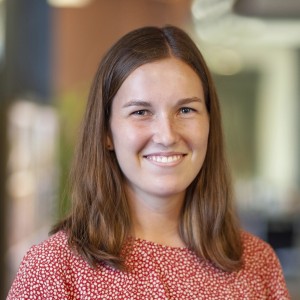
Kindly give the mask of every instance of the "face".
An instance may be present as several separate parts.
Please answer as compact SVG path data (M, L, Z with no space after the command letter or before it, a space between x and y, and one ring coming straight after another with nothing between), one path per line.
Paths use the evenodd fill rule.
M186 190L201 169L206 153L209 131L209 118L205 103L203 87L197 74L186 63L174 58L167 58L156 62L148 63L139 67L130 74L119 89L113 101L110 122L110 135L108 142L115 153L121 169L126 179L126 187L134 197L147 197L151 196L166 197L184 195Z

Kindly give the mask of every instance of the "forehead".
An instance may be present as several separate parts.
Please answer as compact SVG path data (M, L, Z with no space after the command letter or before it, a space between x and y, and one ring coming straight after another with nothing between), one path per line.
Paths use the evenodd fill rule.
M196 75L200 79L199 75L197 73L189 64L184 61L174 57L168 57L143 64L138 67L131 72L124 81L132 77L140 75L145 75L149 74L149 78L153 74L157 76L160 75L165 75L171 73L171 72L175 74L185 73L185 75L194 76ZM165 71L169 71L168 73ZM165 72L160 72L163 71Z
M201 80L197 73L186 63L176 58L172 57L144 64L135 69L124 81L116 94L115 98L117 98L121 95L123 96L142 95L146 94L150 95L173 96L178 96L182 93L186 93L190 90L190 93L203 94L203 89Z

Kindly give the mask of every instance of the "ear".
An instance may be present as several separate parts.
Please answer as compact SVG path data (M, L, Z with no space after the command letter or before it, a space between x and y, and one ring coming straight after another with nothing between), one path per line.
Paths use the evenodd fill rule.
M114 149L114 148L111 136L109 135L111 134L108 134L106 140L106 147L109 151L113 151Z

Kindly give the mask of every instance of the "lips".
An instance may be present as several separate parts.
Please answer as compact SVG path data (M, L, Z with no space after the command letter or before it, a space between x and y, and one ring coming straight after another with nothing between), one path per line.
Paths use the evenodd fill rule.
M154 162L161 163L173 163L178 161L181 160L184 155L182 154L175 154L173 155L150 155L144 156L148 159Z

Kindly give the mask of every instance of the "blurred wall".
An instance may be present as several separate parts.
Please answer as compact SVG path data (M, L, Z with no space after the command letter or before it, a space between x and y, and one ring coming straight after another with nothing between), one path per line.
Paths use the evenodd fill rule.
M190 10L191 0L112 0L108 1L104 0L93 0L90 4L82 8L53 8L53 27L54 73L54 83L55 89L59 92L78 87L78 85L89 83L96 69L101 57L117 39L127 32L138 27L151 25L158 26L169 24L177 25L181 27L186 27L190 24L191 14Z

